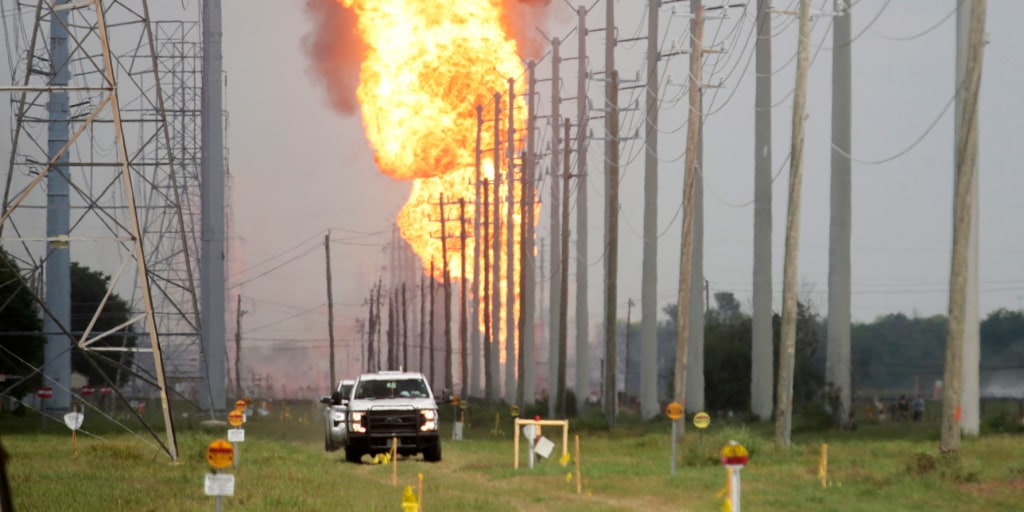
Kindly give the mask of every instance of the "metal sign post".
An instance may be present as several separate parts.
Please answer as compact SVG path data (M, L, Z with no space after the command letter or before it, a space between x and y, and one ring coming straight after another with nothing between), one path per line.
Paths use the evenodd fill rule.
M665 412L667 416L671 421L671 474L675 475L676 471L677 449L677 422L683 415L683 408L681 404L677 402L672 402L666 406Z

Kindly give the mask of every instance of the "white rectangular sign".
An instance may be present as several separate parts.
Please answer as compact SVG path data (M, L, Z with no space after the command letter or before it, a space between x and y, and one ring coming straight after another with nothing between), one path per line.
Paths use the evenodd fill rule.
M232 429L228 429L227 434L227 440L230 442L244 442L245 438L245 433L244 429L240 428L236 428Z
M235 480L234 475L218 473L219 474L206 474L204 489L206 495L211 496L233 496L234 492Z
M554 444L552 441L547 438L542 436L537 442L535 452L539 455L545 458L548 458L553 450Z
M69 412L64 415L64 421L68 428L74 431L79 429L82 424L84 420L84 414L80 412Z

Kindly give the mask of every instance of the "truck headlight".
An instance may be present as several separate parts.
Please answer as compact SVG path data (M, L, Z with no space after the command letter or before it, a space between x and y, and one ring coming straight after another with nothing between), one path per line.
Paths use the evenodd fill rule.
M421 410L420 412L422 419L420 430L425 432L437 430L437 413L435 410L431 410Z
M366 432L366 427L362 424L362 420L365 413L363 412L351 412L351 418L352 424L351 428L353 432L364 433Z

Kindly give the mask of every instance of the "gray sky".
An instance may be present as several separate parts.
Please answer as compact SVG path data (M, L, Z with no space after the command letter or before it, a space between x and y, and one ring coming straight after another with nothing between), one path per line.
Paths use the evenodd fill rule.
M357 346L347 333L366 312L363 299L381 271L393 220L409 194L410 184L386 177L377 170L358 114L346 116L332 110L322 86L311 76L301 40L313 27L300 1L230 0L223 2L223 45L231 177L232 263L228 270L230 305L239 291L243 298L243 337L251 351L243 355L258 372L287 368L280 378L297 383L326 381L327 324L323 235L331 230L336 324L342 346ZM956 0L860 0L853 6L853 156L853 319L862 322L893 312L924 315L945 314L950 260L953 147L954 37ZM730 19L709 22L705 32L707 46L727 42L728 52L705 61L706 82L723 84L705 94L705 274L712 292L733 291L749 313L752 268L753 182L753 0L746 11L732 10ZM1024 307L1024 229L1024 203L1015 197L1024 187L1020 134L1024 133L1024 103L1017 98L1024 85L1024 36L1011 25L1024 17L1024 1L989 0L988 35L982 78L980 184L980 310L983 316L998 308ZM828 16L815 18L809 91L800 247L799 274L805 295L824 316L827 293L831 44ZM659 306L675 302L680 232L680 209L686 107L684 90L669 83L662 88L659 238ZM780 301L790 125L797 20L782 14L774 16L773 161L780 173L773 186L773 272L777 308ZM624 144L620 261L619 316L624 318L629 297L639 303L643 177L642 138ZM601 319L601 205L604 193L599 169L590 168L591 320ZM645 36L647 1L617 1L619 39ZM621 43L615 51L622 78L643 74L645 42ZM545 33L566 36L576 21L565 2L554 1ZM674 39L685 43L688 20L662 8L663 52ZM196 16L198 0L152 4L155 18ZM687 56L662 59L662 82L680 83L686 75ZM604 33L591 32L587 39L592 71L602 69ZM576 62L563 63L563 96L575 96ZM640 111L622 114L623 133L629 135L642 126ZM341 373L356 372L357 348L339 359ZM599 3L587 18L591 29L604 25L604 3ZM540 115L549 112L549 82L541 85ZM592 166L604 157L600 142L593 141L588 159ZM563 56L576 56L574 33L562 47ZM592 81L589 96L601 102L604 85ZM539 237L548 237L546 209L538 226ZM540 77L550 76L549 59L539 63ZM622 92L622 103L629 104L639 91ZM592 121L595 137L602 137L602 120ZM234 318L228 320L228 339L234 336ZM575 114L575 104L567 102L562 112ZM796 6L796 0L782 0L778 6ZM688 11L686 2L674 5L679 12ZM819 9L832 1L813 0Z
M409 191L409 184L388 179L376 170L358 116L343 116L329 109L324 91L310 78L300 41L311 26L297 2L258 1L224 3L224 66L228 76L229 145L235 186L233 216L246 271L232 278L252 279L241 288L248 313L243 331L251 338L324 339L326 332L323 250L290 259L321 243L325 230L332 227L335 240L360 232L385 234L360 240L371 245L333 244L334 280L338 325L349 325L366 311L360 303L378 272L387 230ZM853 7L854 58L853 181L853 319L863 322L890 312L925 315L945 314L951 238L953 112L946 108L953 95L955 2L862 0ZM1011 23L1024 17L1024 2L990 0L982 88L981 133L980 309L983 315L997 308L1019 308L1024 300L1024 229L1024 204L1015 197L1024 187L1020 134L1024 132L1024 102L1014 99L1024 84L1024 40ZM749 312L752 263L753 67L749 62L752 7L746 13L707 27L707 42L729 40L729 50L716 70L704 69L709 82L723 81L723 88L706 93L705 164L705 273L712 291L734 291ZM831 38L828 17L818 17L814 27L805 160L799 274L805 293L825 315L828 253L828 204ZM685 98L678 102L679 87L663 87L666 107L662 112L659 265L659 306L675 301L677 276ZM779 305L788 167L782 167L788 151L796 33L795 19L775 15L773 164L783 171L773 185L773 260L776 301ZM623 180L619 295L621 317L628 298L640 298L643 158L635 158L626 168ZM591 318L600 311L600 179L591 186ZM637 2L618 2L619 38L644 36L646 8L624 8ZM625 78L642 71L643 42L617 48L618 67ZM683 38L687 20L661 11L668 40ZM604 46L601 32L588 36L592 69L600 69ZM560 12L546 31L566 35L575 21L571 13ZM674 57L661 69L679 82L686 72L686 57ZM563 67L563 91L574 94L576 76L574 61ZM604 24L603 4L594 8L587 22L592 28ZM622 115L625 134L640 127L636 113ZM627 159L642 150L639 139L622 148ZM922 139L902 157L880 164L858 163L888 159ZM603 151L597 142L592 144L590 162L599 162ZM575 35L563 48L563 55L575 55ZM602 85L591 83L590 97L601 98ZM551 72L547 59L538 66L544 76ZM277 270L256 278L264 270L290 260ZM538 228L547 237L546 216Z

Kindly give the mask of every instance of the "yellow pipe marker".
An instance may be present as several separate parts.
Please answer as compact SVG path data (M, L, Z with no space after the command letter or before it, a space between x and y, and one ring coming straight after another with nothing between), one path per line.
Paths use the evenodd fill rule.
M423 508L423 495L424 479L422 473L418 473L418 502L419 512L422 512Z
M819 475L822 489L827 487L827 475L828 457L827 444L823 442L821 449L821 459L819 465Z
M575 451L576 479L577 495L581 495L582 490L582 486L580 464L580 454L579 435L575 435Z
M391 456L391 460L393 469L392 480L392 485L397 487L397 437L393 437L392 443Z

